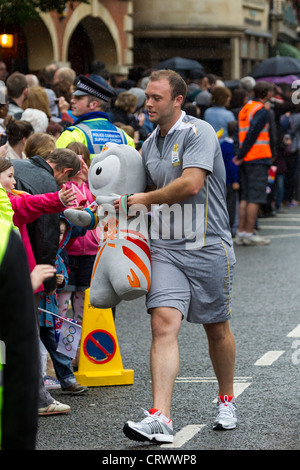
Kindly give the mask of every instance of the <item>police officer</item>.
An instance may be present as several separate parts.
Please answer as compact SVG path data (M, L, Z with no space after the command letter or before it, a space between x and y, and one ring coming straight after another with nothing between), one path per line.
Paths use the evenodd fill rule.
M71 103L72 114L77 118L73 125L65 129L57 141L57 148L66 148L72 141L81 142L86 145L90 153L91 159L96 154L100 153L103 147L106 142L114 142L118 144L127 144L135 147L134 140L122 130L118 128L110 122L106 113L109 104L109 100L114 96L114 91L111 90L85 76L79 75L75 91L72 96Z

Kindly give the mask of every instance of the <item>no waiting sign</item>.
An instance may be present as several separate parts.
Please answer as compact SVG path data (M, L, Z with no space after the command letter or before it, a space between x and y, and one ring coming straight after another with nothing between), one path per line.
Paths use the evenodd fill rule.
M108 331L104 330L94 330L89 333L86 337L84 341L83 348L84 353L88 359L92 362L96 364L103 364L109 362L114 357L116 350L116 342L114 338Z

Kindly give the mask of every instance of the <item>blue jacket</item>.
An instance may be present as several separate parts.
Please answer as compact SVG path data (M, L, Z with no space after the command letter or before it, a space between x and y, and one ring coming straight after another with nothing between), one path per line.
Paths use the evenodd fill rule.
M233 113L224 107L220 106L213 106L205 110L204 114L203 119L210 124L214 129L216 133L221 129L223 129L223 133L219 141L222 142L228 135L228 122L235 121L235 117Z
M226 138L221 144L221 149L224 161L226 172L226 183L227 185L231 185L236 182L239 182L239 167L232 162L232 160L234 156L234 149L233 140L229 138Z

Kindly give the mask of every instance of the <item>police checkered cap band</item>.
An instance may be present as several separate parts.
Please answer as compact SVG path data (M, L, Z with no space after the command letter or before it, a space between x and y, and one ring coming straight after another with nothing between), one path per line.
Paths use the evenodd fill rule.
M94 82L86 77L82 77L84 78L79 78L79 79L76 85L76 89L80 91L86 92L86 93L97 97L107 102L108 102L110 98L115 94L110 91L111 90L106 89L97 83Z

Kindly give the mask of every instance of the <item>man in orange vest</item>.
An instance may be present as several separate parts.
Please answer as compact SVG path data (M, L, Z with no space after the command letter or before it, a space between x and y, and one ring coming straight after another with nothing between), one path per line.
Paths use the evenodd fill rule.
M233 159L237 165L241 165L240 172L240 180L241 190L239 208L239 226L236 236L234 240L236 244L249 246L256 245L266 245L270 243L270 239L255 234L254 230L260 204L266 203L266 191L268 179L268 173L271 163L272 155L270 141L270 130L268 106L266 103L269 101L273 93L273 85L266 82L258 82L253 89L254 94L253 99L248 101L241 110L238 117L239 147L238 155Z

